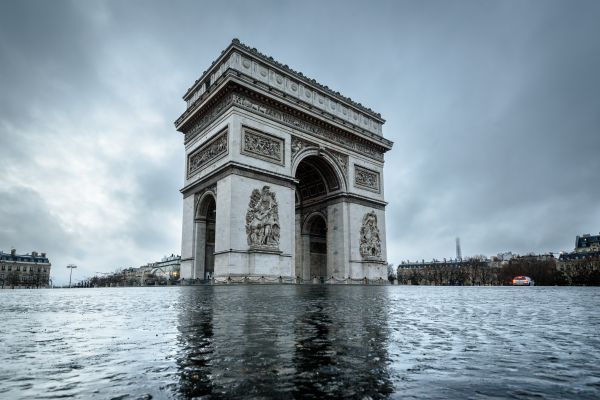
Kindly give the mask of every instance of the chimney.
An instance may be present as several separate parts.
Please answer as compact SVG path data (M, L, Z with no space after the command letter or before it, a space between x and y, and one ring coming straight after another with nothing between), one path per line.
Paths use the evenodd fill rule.
M38 255L39 254L35 251L32 251L32 257L37 257Z
M11 255L14 256L16 255L16 249L12 248L14 249L11 249Z
M46 253L44 252L42 252L41 255L41 257L45 258L46 257Z

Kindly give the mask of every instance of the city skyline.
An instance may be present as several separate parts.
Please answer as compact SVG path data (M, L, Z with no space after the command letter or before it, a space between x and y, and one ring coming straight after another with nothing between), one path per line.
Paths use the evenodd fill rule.
M196 2L22 2L0 3L0 145L5 151L0 160L0 251L47 252L57 283L68 282L67 264L77 265L73 280L121 267L140 265L180 251L184 158L183 138L172 124L186 106L181 96L234 37L383 115L383 135L394 142L394 148L386 154L385 181L388 262L454 257L456 236L461 237L463 255L571 251L575 236L600 231L599 193L600 147L600 79L595 72L600 69L600 4L593 2L452 2L380 2L371 8L360 2L303 3L283 2L204 4Z

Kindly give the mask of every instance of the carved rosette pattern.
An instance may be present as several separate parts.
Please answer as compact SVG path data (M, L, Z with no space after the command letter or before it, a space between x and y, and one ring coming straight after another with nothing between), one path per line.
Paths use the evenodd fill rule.
M224 131L220 134L219 134L209 142L193 152L188 158L188 176L190 176L202 169L207 164L228 153L228 142L227 131Z
M280 230L278 211L278 205L275 194L271 191L269 186L264 186L262 190L254 189L251 195L246 218L246 227L247 241L250 249L256 249L279 250Z
M363 259L368 260L379 260L381 257L381 242L379 230L377 224L377 217L374 211L372 211L364 215L360 232L360 253Z
M242 153L250 156L283 165L284 163L284 155L283 151L284 147L284 140L262 133L244 128L243 131L243 138Z
M380 193L380 180L379 173L359 166L355 164L354 176L354 180L355 186L376 192Z

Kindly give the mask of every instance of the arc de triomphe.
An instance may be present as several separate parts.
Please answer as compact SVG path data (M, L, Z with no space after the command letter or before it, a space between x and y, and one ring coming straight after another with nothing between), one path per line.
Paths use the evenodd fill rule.
M392 148L392 142L382 136L383 120L380 115L235 40L231 43L184 95L188 107L175 123L177 130L185 134L186 167L183 193L183 216L181 277L185 279L204 279L209 273L216 278L260 277L309 280L316 277L333 282L346 279L387 279L385 211L383 180L384 153Z

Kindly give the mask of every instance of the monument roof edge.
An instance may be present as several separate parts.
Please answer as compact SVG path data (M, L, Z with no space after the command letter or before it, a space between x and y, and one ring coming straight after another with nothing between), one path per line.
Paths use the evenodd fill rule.
M320 83L291 68L287 64L283 64L274 59L243 43L235 37L231 42L201 75L186 92L183 97L184 100L192 94L198 87L201 83L222 60L235 48L256 57L262 61L275 67L285 72L304 83L312 86L319 90L324 92L330 96L342 101L355 108L363 112L383 124L387 121L380 114L342 94L331 89L327 86Z

